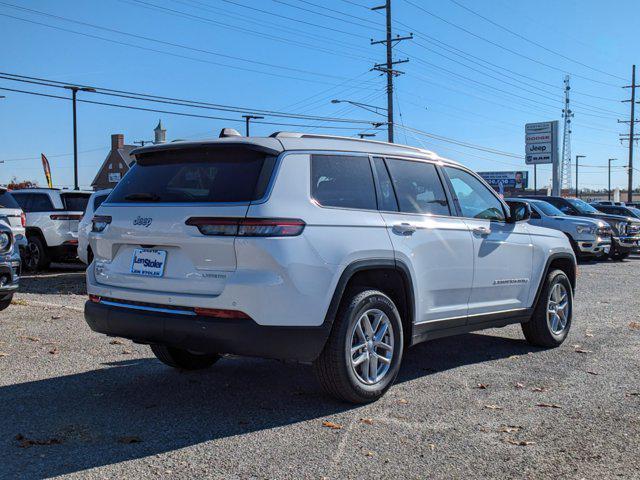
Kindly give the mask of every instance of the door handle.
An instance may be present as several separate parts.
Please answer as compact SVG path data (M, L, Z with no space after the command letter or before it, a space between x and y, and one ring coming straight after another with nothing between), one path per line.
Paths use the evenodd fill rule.
M401 235L411 235L416 231L416 227L412 224L406 223L403 223L405 222L393 225L393 231Z
M481 236L486 236L490 234L491 232L491 230L489 228L485 227L476 227L472 230L474 234Z

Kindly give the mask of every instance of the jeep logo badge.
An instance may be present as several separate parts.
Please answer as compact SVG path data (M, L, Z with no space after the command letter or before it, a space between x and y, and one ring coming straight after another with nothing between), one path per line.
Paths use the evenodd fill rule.
M136 226L141 226L148 227L150 226L152 222L152 218L150 217L144 217L138 216L137 218L133 220L133 225Z

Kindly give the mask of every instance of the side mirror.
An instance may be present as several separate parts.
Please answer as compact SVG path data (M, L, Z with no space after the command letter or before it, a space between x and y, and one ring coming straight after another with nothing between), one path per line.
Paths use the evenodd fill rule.
M510 215L507 223L514 223L524 221L528 221L531 217L531 210L529 204L525 202L513 201L507 202L510 210Z

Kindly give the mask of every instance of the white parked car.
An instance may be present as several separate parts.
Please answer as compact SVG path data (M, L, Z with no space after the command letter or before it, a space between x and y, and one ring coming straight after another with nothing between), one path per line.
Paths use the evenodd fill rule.
M5 188L0 187L0 217L11 229L15 243L22 248L27 245L25 234L26 216L22 209L13 196L12 193Z
M78 224L86 207L91 192L42 188L30 188L10 192L26 214L26 235L28 244L23 255L23 262L26 269L33 270L47 269L52 261L68 261L77 259L78 231Z
M526 203L516 204L511 210L478 175L459 164L422 149L378 142L307 134L279 133L267 138L248 138L222 131L224 138L205 142L181 142L135 149L136 163L94 215L90 240L95 260L87 271L86 321L94 331L150 345L157 358L170 366L187 369L209 368L224 353L313 362L320 383L329 394L349 402L362 403L378 399L394 382L406 348L426 340L521 322L526 339L535 346L556 347L564 341L571 327L577 263L567 237L561 232L527 224L530 212Z
M78 226L78 241L77 254L79 259L87 265L91 263L93 259L93 254L89 245L88 237L92 227L92 220L95 212L108 196L112 189L105 189L93 192L88 200L86 209Z

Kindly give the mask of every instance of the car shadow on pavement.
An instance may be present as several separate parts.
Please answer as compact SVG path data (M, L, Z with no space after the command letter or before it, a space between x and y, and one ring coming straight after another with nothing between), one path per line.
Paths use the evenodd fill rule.
M259 359L224 359L207 371L183 372L170 369L154 359L144 358L103 364L102 368L74 374L0 387L0 478L39 478L56 476L168 452L205 442L316 419L320 422L334 414L359 407L334 401L321 392L310 367ZM424 343L408 351L397 382L403 382L453 368L536 351L522 341L479 334L470 334Z
M85 269L83 265L76 264L64 265L55 265L51 268L41 272L25 272L20 279L20 285L19 292L23 293L38 294L65 294L86 295L86 290Z

